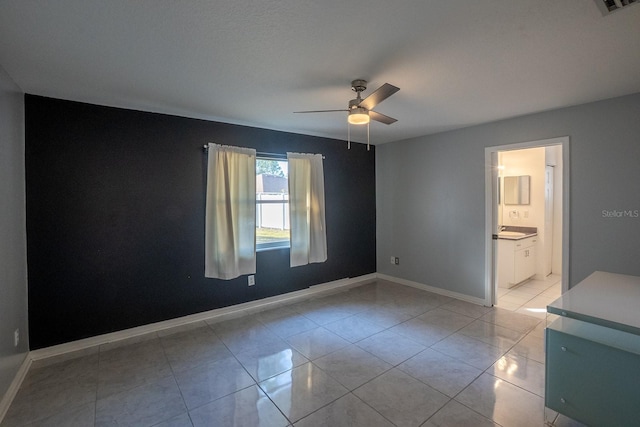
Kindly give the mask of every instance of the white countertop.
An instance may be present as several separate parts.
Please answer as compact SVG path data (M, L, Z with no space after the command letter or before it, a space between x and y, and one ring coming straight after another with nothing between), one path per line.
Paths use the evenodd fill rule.
M547 311L553 313L623 330L640 335L640 277L596 271L547 307Z

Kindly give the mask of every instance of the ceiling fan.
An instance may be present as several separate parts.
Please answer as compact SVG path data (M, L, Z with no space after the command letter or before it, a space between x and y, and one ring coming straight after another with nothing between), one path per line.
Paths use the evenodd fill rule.
M296 111L293 113L313 113L336 112L348 112L348 123L358 125L369 124L371 119L381 123L389 125L397 121L397 119L390 117L372 110L377 105L401 89L393 85L386 83L362 100L361 93L366 89L367 81L362 79L356 79L351 82L351 89L357 93L356 98L349 101L347 109ZM350 147L350 134L349 136L349 149Z

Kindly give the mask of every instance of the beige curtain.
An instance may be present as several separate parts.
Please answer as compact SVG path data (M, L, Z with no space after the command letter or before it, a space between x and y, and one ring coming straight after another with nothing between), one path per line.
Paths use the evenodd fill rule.
M287 153L288 165L290 224L290 263L291 267L326 261L327 255L324 186L323 164L322 155L313 154Z
M256 194L255 189L256 151L252 149L209 144L208 151L208 161L205 230L205 276L210 278L231 279L244 274L254 274L256 270L255 244Z

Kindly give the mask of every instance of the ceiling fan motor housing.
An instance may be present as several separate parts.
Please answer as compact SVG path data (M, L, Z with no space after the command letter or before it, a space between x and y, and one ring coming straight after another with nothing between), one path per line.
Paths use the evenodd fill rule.
M366 90L367 84L367 80L357 79L351 82L352 90L359 94L365 90Z

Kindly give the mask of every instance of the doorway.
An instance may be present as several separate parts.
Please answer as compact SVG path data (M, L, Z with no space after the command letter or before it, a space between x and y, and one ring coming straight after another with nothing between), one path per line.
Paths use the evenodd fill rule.
M551 139L526 142L485 148L485 211L486 244L485 283L485 306L497 305L515 311L520 311L543 317L546 306L545 301L559 292L563 293L568 289L569 273L569 136ZM535 260L535 270L526 280L505 285L504 275L498 284L500 255L498 245L498 231L506 225L509 229L535 231L537 244L534 250L539 254ZM512 180L515 176L526 177L526 181L531 180L531 201L506 205L504 199L504 176ZM505 242L501 241L501 248L505 250ZM531 170L532 164L537 165L535 171ZM554 285L559 291L553 291ZM502 296L502 305L498 302ZM529 304L524 300L531 300Z

